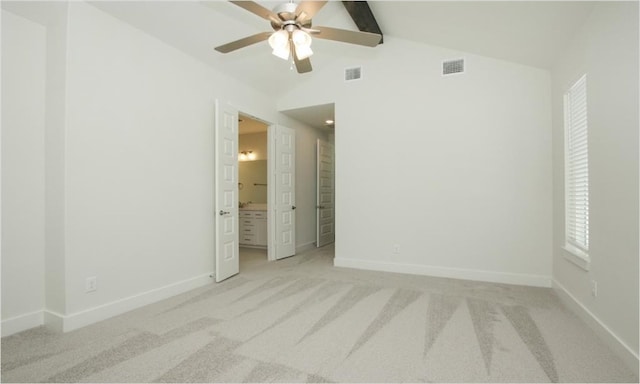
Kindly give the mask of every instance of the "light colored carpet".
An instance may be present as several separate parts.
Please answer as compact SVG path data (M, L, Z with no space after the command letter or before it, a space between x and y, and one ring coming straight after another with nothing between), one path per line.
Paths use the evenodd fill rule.
M241 254L241 274L220 284L213 284L67 334L54 334L41 327L2 339L2 382L433 382L637 382L638 378L579 319L563 306L550 289L534 288L337 268L332 267L333 250L330 246L269 264L263 251L251 251Z

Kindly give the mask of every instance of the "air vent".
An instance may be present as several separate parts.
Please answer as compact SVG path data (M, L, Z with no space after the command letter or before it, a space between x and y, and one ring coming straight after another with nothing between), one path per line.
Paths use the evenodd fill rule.
M464 59L459 59L455 60L451 60L443 61L442 72L443 75L449 75L459 73L463 73L464 71Z
M345 81L350 81L357 80L361 79L362 75L362 67L355 67L353 68L349 68L345 69Z

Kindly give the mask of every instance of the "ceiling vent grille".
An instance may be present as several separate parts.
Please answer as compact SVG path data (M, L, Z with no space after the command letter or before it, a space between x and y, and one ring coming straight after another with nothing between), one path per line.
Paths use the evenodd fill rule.
M345 81L351 81L358 80L362 78L362 67L356 67L352 68L349 68L345 69Z
M442 76L460 73L464 73L464 59L458 59L454 60L451 60L443 61L442 68Z

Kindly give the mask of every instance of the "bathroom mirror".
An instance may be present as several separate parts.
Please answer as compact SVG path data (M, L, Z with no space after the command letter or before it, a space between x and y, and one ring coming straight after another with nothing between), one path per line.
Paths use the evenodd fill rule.
M245 161L239 162L239 182L243 185L243 189L239 189L239 200L244 203L248 202L266 204L267 202L267 160L257 160L255 161Z

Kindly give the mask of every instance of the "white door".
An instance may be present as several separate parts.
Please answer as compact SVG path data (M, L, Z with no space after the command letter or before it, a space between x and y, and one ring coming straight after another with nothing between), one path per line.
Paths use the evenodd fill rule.
M216 231L215 236L216 251L215 260L215 281L219 282L239 273L239 240L238 215L238 111L230 105L216 100L215 111L215 218Z
M295 130L277 125L270 129L274 134L272 150L270 158L274 160L273 174L271 179L274 185L272 189L274 198L272 209L272 217L273 231L269 241L273 243L271 249L276 260L295 255L295 139Z
M334 183L334 163L333 146L325 141L318 139L316 148L317 180L317 203L316 208L317 212L316 219L317 220L316 227L317 231L316 242L317 248L335 242L335 207L334 200L335 196Z

